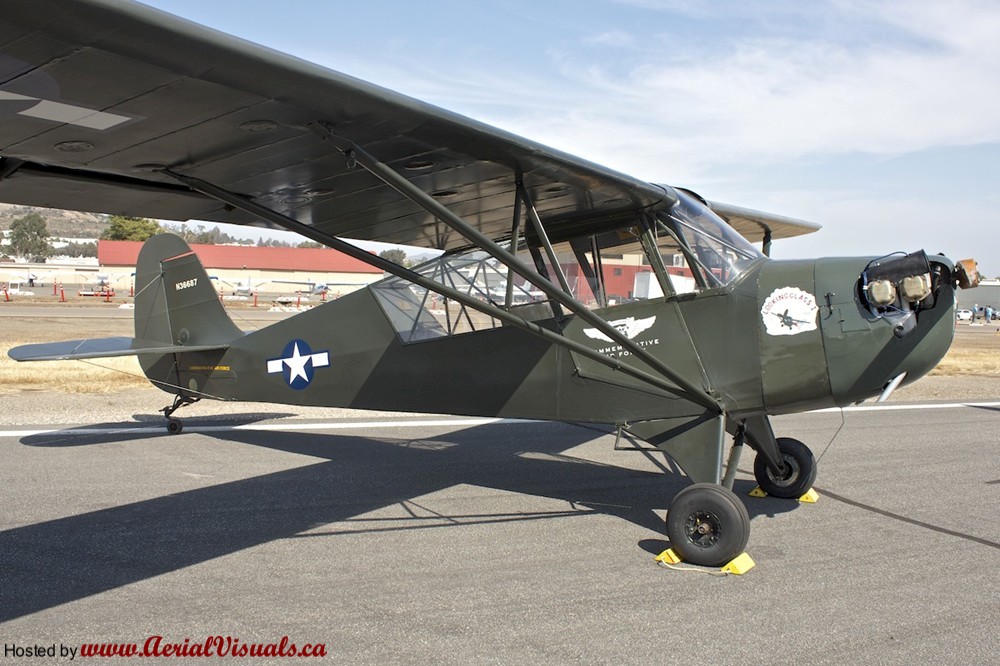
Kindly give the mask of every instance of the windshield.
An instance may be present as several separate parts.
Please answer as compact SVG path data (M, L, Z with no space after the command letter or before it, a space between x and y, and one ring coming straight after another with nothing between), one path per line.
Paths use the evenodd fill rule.
M725 285L732 281L752 263L763 256L760 252L704 204L682 191L677 191L679 198L677 203L659 217L658 223L672 230L685 241L692 254L691 269L704 285L709 288Z

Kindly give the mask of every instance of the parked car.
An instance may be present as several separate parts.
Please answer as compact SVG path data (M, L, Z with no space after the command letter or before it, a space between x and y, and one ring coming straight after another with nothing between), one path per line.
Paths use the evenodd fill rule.
M968 309L959 309L956 314L958 321L971 321L972 317L972 311Z

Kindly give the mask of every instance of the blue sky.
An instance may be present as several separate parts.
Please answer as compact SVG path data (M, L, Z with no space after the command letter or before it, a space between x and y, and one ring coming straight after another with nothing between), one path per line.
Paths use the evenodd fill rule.
M825 229L813 235L775 243L775 258L876 254L924 249L957 259L974 256L987 276L1000 276L1000 3L987 0L824 1L794 2L664 0L347 2L338 0L151 0L146 4L404 93L647 180L691 188L707 198L819 222Z

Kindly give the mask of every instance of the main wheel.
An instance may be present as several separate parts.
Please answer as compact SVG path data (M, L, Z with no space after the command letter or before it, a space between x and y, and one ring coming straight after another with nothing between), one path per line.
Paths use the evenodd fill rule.
M167 429L168 433L173 434L178 434L182 432L183 428L182 422L178 419L174 418L169 418L167 424Z
M703 566L723 566L743 552L749 538L750 521L747 509L734 493L722 486L711 483L699 483L688 487L679 492L672 501L666 519L666 530L671 546L684 561Z
M781 498L799 498L811 488L817 475L817 464L812 452L804 443L791 438L778 438L777 442L780 453L786 467L785 474L775 475L769 470L764 457L758 454L754 463L754 475L761 489L770 495Z

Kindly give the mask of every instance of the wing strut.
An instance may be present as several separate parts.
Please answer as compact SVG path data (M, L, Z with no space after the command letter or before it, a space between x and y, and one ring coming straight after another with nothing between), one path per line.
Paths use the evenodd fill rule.
M519 177L516 184L518 197L517 201L523 201L533 228L542 243L549 261L563 291L567 295L571 293L570 287L547 234L529 194ZM507 264L512 270L516 270L512 265ZM503 261L502 257L494 256L499 260ZM548 279L546 283L552 283ZM490 244L496 246L495 242ZM517 262L516 257L513 262Z
M515 197L511 236L511 247L518 248L521 222L521 211L522 199L519 197ZM509 267L507 267L508 272L507 274L505 296L505 308L509 309L513 304L514 280L514 271Z
M161 171L194 190L335 249L352 257L521 329L644 382L720 413L723 409L704 389L700 389L658 361L580 303L557 288L548 280L527 268L512 255L495 244L388 167L376 161L358 148L350 149L349 159L358 159L358 163L396 189L395 180L386 180L383 176L398 179L403 189L400 193L410 198L533 284L664 375L669 382L619 360L595 351L584 345L488 303L483 303L468 295L403 267L236 194L202 180L166 169Z

